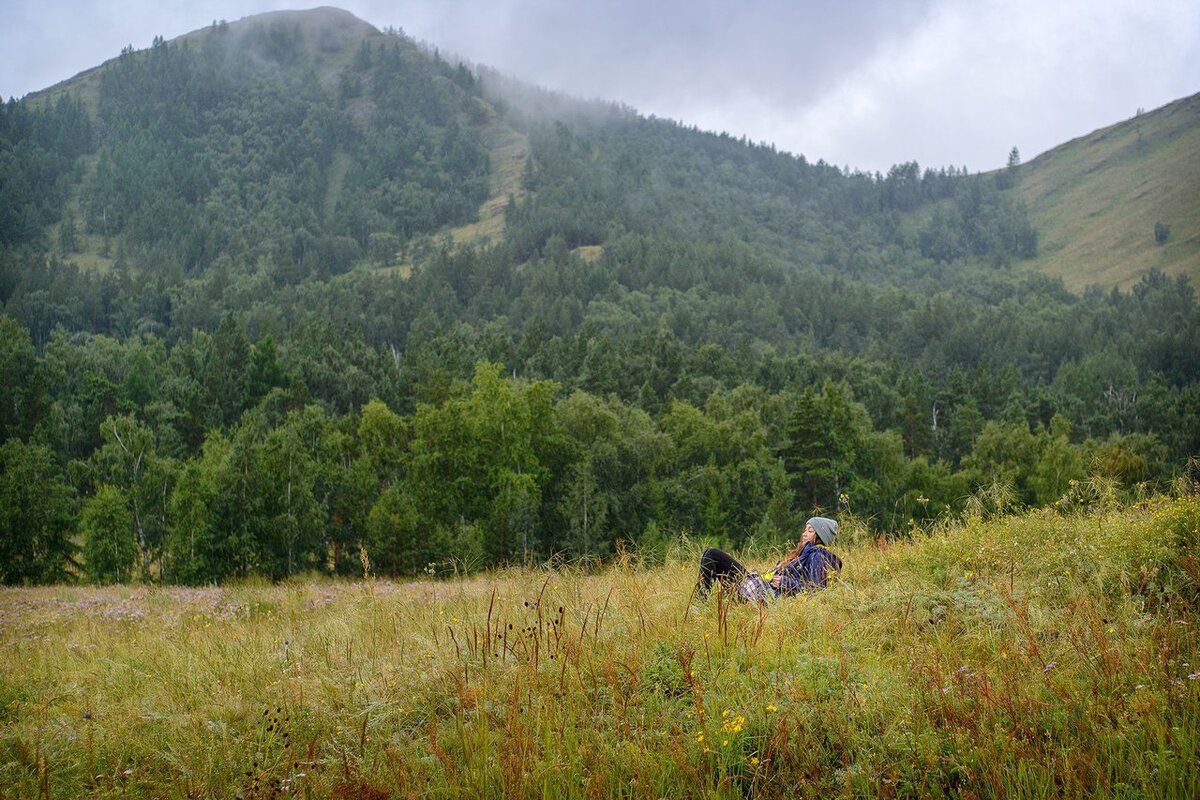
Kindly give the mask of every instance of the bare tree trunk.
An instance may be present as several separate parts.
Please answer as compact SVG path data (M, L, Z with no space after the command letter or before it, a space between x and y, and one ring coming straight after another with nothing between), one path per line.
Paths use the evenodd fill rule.
M134 501L134 519L142 557L143 575L144 579L147 584L151 583L150 566L149 568L150 561L148 549L148 543L141 517L140 510L137 505L136 501Z

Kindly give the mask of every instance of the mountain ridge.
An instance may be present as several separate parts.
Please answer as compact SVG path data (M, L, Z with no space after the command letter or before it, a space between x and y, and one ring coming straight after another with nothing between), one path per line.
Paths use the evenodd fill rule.
M1038 254L1023 266L1060 279L1075 292L1091 285L1128 288L1150 269L1200 279L1200 215L1189 212L1200 204L1200 93L1086 134L1041 153L1022 166L1019 193L1041 238ZM350 12L329 5L311 9L271 11L197 29L170 40L171 45L204 44L218 31L231 51L254 31L288 26L298 32L317 69L316 76L326 88L333 88L356 45L385 39L415 50L420 46L405 37L389 36ZM505 178L493 177L477 221L445 229L455 242L497 243L504 226L498 217L508 195L525 196L510 168ZM118 57L27 97L35 105L70 93L79 95L91 113L97 114L99 77ZM521 133L492 108L491 101L478 96L482 116L489 120L489 141L506 143L507 150L496 154L503 166L530 153ZM572 105L564 94L560 102L543 103L538 113L561 114ZM360 96L351 109L358 122L369 110ZM1154 240L1158 223L1171 230L1164 243ZM507 79L509 92L520 82Z

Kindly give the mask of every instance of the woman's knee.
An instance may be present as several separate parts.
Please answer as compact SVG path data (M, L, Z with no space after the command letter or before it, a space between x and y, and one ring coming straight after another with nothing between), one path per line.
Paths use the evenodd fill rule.
M701 572L704 573L715 574L723 569L724 561L724 553L717 548L708 548L702 555L699 563Z

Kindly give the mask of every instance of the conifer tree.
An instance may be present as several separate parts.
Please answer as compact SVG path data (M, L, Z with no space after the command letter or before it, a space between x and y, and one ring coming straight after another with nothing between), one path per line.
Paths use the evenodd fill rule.
M836 472L834 457L834 447L820 401L810 388L804 388L789 417L786 429L786 443L781 453L795 499L800 508L815 509L830 506L835 499Z

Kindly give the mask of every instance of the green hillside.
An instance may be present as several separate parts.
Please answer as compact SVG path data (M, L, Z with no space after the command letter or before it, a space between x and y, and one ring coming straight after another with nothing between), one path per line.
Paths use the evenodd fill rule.
M95 120L120 112L111 85L114 71L169 49L176 58L184 51L193 70L213 69L239 96L224 98L225 108L252 100L243 81L276 82L275 91L291 94L301 85L300 105L333 109L342 128L321 133L336 140L313 144L321 200L306 210L243 230L243 239L277 241L279 222L325 240L324 253L337 261L366 261L372 232L377 234L376 252L394 242L401 247L415 233L450 233L454 242L497 243L503 239L507 200L526 196L520 173L531 153L527 135L552 119L579 133L581 119L629 120L602 107L561 98L493 75L504 91L487 93L401 36L384 33L343 10L320 8L263 14L199 30L139 53L131 52L25 99L29 106L47 108L67 97L80 100ZM705 135L687 142L693 132L678 127L649 153L627 152L620 163L598 148L587 156L606 170L644 169L641 184L614 187L626 192L626 209L652 221L691 214L694 220L674 227L681 236L735 229L760 252L800 265L845 260L828 242L830 220L812 218L814 204L856 228L851 250L861 248L864 223L878 228L878 208L899 214L883 224L904 235L889 242L912 248L937 261L1029 259L1023 266L1062 280L1073 291L1091 284L1127 288L1152 270L1195 278L1200 272L1200 217L1192 212L1200 202L1200 97L1196 95L1093 133L1042 154L1022 167L1020 192L1038 247L996 247L1004 232L982 232L935 204L948 193L913 165L898 165L888 176L828 175L793 197L797 172L793 158L743 160L753 146ZM446 204L445 190L469 177L466 173L441 172L454 180L404 179L408 201L364 207L346 176L360 176L365 152L347 147L347 139L370 135L379 104L406 118L431 119L408 98L378 92L382 81L417 81L433 92L458 92L456 122L476 149L476 178L456 211L409 222L417 210ZM68 222L78 228L73 259L82 266L108 268L115 262L113 233L95 220L96 170L119 145L102 125L96 152L83 159L82 177L67 201ZM208 265L232 239L229 230L202 246L175 230L175 247L147 247L161 225L151 221L139 234L122 236L127 261L154 251L153 261L174 260L191 270ZM737 145L687 166L717 174L686 174L661 146L711 149L716 143ZM363 47L392 47L415 72L402 76L363 59ZM721 204L736 170L749 166L749 195ZM639 205L649 176L680 190ZM205 139L203 149L226 171L240 161L212 149L232 145ZM572 245L593 261L604 251L596 236L584 236ZM398 251L374 262L411 271L414 253ZM194 147L162 154L174 159L196 158L200 151ZM48 241L58 239L62 227L55 221L44 229ZM620 208L609 206L600 212L625 224ZM775 185L781 174L792 184L781 197ZM783 231L771 223L782 215L794 217ZM961 229L948 236L941 224L948 218ZM1170 228L1164 242L1156 241L1156 224ZM292 241L284 248L303 252L312 246ZM429 156L416 144L404 158ZM122 175L123 195L138 176ZM630 146L627 126L616 149ZM443 194L435 203L423 189ZM878 278L892 281L894 266ZM177 207L173 227L182 225ZM559 176L575 182L583 175Z
M314 66L317 78L329 88L334 88L334 82L341 69L345 67L362 39L383 36L375 27L345 11L328 6L304 11L278 11L248 17L232 23L223 21L175 38L170 43L204 47L216 33L222 34L222 47L227 55L236 56L239 51L257 51L257 57L263 65L271 61L262 37L251 33L268 27L287 28L297 41L307 60ZM44 90L30 94L24 99L34 103L52 102L65 94L73 94L82 98L92 113L99 111L99 79L103 72L116 62L115 58Z
M1187 275L1194 281L1200 278L1200 139L1200 93L1076 139L1037 157L1025 166L1021 190L1040 236L1039 254L1030 266L1063 280L1070 289L1079 290L1088 285L1128 288L1153 268L1171 275ZM1157 243L1154 230L1159 222L1171 229L1165 243Z
M814 509L858 518L874 533L893 536L966 508L981 493L997 508L1059 505L1093 485L1131 500L1171 484L1200 452L1200 312L1190 280L1152 269L1127 292L1074 292L1037 269L1066 249L1038 227L1053 153L1017 170L981 175L908 163L869 175L608 104L579 101L445 59L394 31L379 31L343 12L325 9L254 16L134 50L36 97L0 105L0 383L0 582L78 579L188 582L360 571L363 552L384 574L415 575L431 564L466 569L543 559L612 557L634 541L652 553L685 536L721 544L783 543ZM1142 132L1148 154L1175 149L1161 111ZM1163 253L1187 244L1188 224L1171 217ZM1121 174L1097 166L1089 181Z
M306 12L276 12L212 26L120 57L27 100L28 113L52 116L63 102L81 102L92 120L90 148L39 217L12 230L0 220L0 241L60 243L61 253L84 267L128 266L199 274L221 260L238 271L264 263L289 283L318 269L335 273L360 265L410 268L428 248L413 239L448 232L455 243L514 244L522 261L556 234L595 262L609 239L633 232L744 249L743 255L781 269L843 270L848 261L886 282L908 282L915 256L946 263L967 259L1004 263L1029 256L1032 233L1020 204L1001 197L986 178L901 164L886 176L851 173L764 147L640 116L627 109L569 100L489 74L487 86L462 65L450 65L395 32L382 33L344 11L320 9Z
M267 264L293 274L306 274L319 260L322 271L342 271L369 251L389 262L412 236L473 222L489 196L489 147L482 141L485 124L496 116L479 103L472 74L426 54L403 36L381 32L344 11L324 8L303 12L274 12L231 23L221 22L169 42L158 39L147 51L127 51L103 66L28 99L29 113L51 113L61 103L79 99L95 121L94 153L87 155L61 219L46 229L47 239L61 241L64 223L75 231L63 251L83 266L111 266L119 258L128 266L201 272L220 260ZM491 141L508 141L488 129Z
M379 86L388 80L432 82L431 92L446 92L446 81L470 84L461 72L436 75L439 63L402 36L382 32L347 12L331 7L306 11L280 11L253 16L231 23L222 22L154 46L196 52L211 68L216 62L241 66L243 81L252 72L257 80L269 82L297 74L319 87L314 99L335 108L353 132L369 132L383 102L384 114L426 114L401 98L382 94ZM494 243L502 237L506 202L525 195L519 179L529 151L524 135L517 131L481 97L463 97L457 122L477 140L479 169L486 173L485 157L496 165L487 179L485 192L475 192L482 201L474 212L459 214L460 225L449 228L451 221L439 221L430 231L448 229L455 242ZM103 74L122 68L118 58L26 98L32 107L50 107L66 98L79 98L94 117L109 114L113 92L104 93ZM355 187L346 183L346 177L362 171L362 153L351 153L343 140L327 163L319 161L324 187L318 215L326 223L349 203ZM110 242L85 223L73 260L84 268L107 269L115 262ZM84 196L89 185L94 182L99 157L93 155L84 160L84 178L68 205L71 223L87 218ZM373 47L402 53L404 62L416 68L415 74L399 74L395 69L382 71L367 56ZM360 230L357 238L360 252L369 249L371 233L395 234L394 226L375 220L373 231ZM387 269L411 270L411 261L396 251L377 256ZM49 238L58 238L61 225L49 228ZM405 235L392 242L401 247Z

